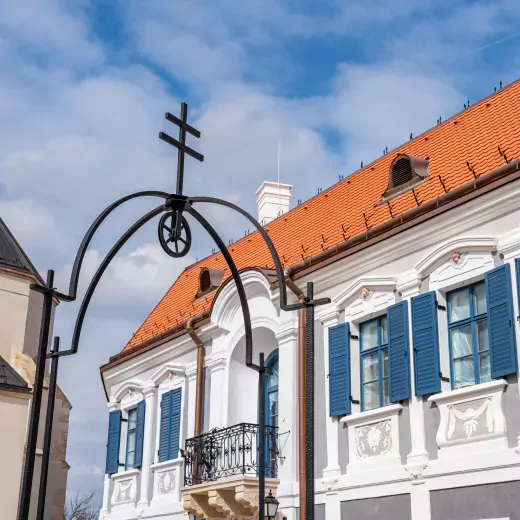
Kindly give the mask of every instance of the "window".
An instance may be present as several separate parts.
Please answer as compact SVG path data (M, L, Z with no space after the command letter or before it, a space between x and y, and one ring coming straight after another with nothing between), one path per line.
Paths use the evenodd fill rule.
M398 154L394 159L390 165L388 186L381 198L386 199L402 193L410 189L423 181L428 176L428 168L429 162L428 158L424 159L406 154Z
M137 434L137 407L128 411L128 426L127 439L126 450L125 469L131 469L135 467L136 440Z
M491 377L487 314L486 290L485 282L479 282L448 294L448 313L452 384L454 389L490 381Z
M388 365L388 338L387 317L385 315L378 318L362 323L360 329L361 373L361 410L365 411L388 405L390 401L389 394Z

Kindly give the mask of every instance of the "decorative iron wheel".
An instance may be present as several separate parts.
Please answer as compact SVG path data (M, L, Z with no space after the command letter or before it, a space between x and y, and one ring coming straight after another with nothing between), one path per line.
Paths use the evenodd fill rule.
M173 211L164 214L160 219L158 229L159 241L164 251L169 255L176 258L185 256L189 251L191 247L191 230L187 221L182 215L179 230L176 234L176 224L178 216L177 212Z

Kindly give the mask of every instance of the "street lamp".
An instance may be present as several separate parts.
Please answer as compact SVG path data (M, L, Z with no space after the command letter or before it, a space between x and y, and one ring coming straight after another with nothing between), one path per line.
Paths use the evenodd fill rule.
M260 396L265 393L265 376L270 374L264 363L264 354L260 353L258 365L253 362L253 349L252 328L247 297L237 266L223 241L211 224L194 208L195 204L215 204L232 209L248 219L262 237L270 252L278 280L280 308L285 311L306 309L306 394L307 398L306 437L307 451L305 463L307 470L307 520L313 520L314 481L313 444L314 412L313 408L314 394L314 306L330 303L330 298L313 299L313 282L307 283L307 296L299 303L287 304L287 291L282 266L277 252L267 232L259 222L243 209L227 201L210 197L189 197L183 194L184 159L186 154L199 161L203 161L205 157L186 145L186 133L199 138L200 132L187 123L188 108L186 103L181 103L181 118L167 112L165 118L179 127L179 140L160 131L159 138L178 149L177 180L175 194L158 191L137 192L119 199L106 208L91 225L78 248L71 275L68 295L54 289L54 272L49 270L46 285L33 284L31 289L43 294L44 299L32 400L26 445L26 452L19 505L18 520L28 520L33 480L46 359L52 358L52 367L44 439L36 520L43 520L44 515L54 407L51 400L55 390L59 358L77 353L85 315L100 279L115 256L130 238L149 221L163 212L158 228L159 241L164 251L175 259L185 256L190 250L192 237L190 228L184 214L188 214L202 226L213 239L225 259L235 283L241 306L244 321L246 352L246 366L258 372ZM122 204L140 197L161 198L161 204L134 223L119 239L100 264L85 293L77 316L70 349L59 351L59 338L55 339L54 348L48 352L48 342L54 300L72 302L76 300L79 278L84 258L94 234L109 215ZM265 496L265 399L261 399L259 418L259 455L259 520L265 520L264 502ZM270 492L276 508L279 504Z
M269 490L269 494L265 498L265 516L267 520L273 520L276 516L279 504L277 500L272 494L272 490Z

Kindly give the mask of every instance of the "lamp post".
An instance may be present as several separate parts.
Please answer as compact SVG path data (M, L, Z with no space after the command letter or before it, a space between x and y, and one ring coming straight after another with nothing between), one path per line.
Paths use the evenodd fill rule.
M279 504L276 498L272 494L271 489L265 499L265 515L268 520L273 520L276 516Z
M276 250L268 234L256 219L243 209L227 201L211 197L189 197L183 194L184 162L186 154L201 162L205 157L186 145L186 133L200 139L200 132L187 123L188 107L186 103L181 103L181 118L166 112L165 118L180 128L178 140L160 131L159 138L178 149L176 192L148 191L137 192L119 199L106 208L90 226L77 251L71 274L68 294L57 291L53 285L54 273L49 270L46 285L32 284L31 289L44 294L44 300L33 393L28 428L27 443L18 516L18 520L28 520L33 479L46 358L53 358L49 397L54 396L56 383L59 357L77 354L84 319L95 290L102 276L117 253L140 228L155 217L162 213L158 228L159 241L164 251L173 258L184 257L190 250L192 241L190 227L183 213L188 214L202 226L214 240L227 263L236 286L244 320L246 351L246 365L259 373L259 393L265 393L265 375L269 373L263 360L265 356L261 352L258 365L253 362L253 347L251 319L246 294L236 265L221 237L211 225L195 208L196 204L215 204L232 209L248 219L261 235L270 252L278 279L280 308L285 311L305 308L307 313L307 355L312 354L314 347L313 323L315 306L331 302L329 298L313 300L312 283L308 283L307 294L303 301L293 304L287 304L287 292L281 263ZM51 311L53 299L65 302L76 301L79 278L84 258L92 238L107 217L122 204L140 197L160 198L162 203L133 223L114 245L100 264L85 293L77 315L70 349L58 350L59 338L55 338L55 348L48 353L48 341L52 315ZM50 454L54 402L49 399L45 426L41 476L36 520L43 520L45 504L48 462ZM259 448L259 520L265 520L265 399L261 399L260 403ZM314 437L307 434L307 445L306 460L299 463L306 463L308 483L312 479L312 491L314 480L314 468L312 442ZM306 377L307 389L313 390L313 356L306 363ZM308 405L307 430L314 423L313 407ZM314 507L307 509L307 520L314 520ZM312 398L308 391L307 399Z

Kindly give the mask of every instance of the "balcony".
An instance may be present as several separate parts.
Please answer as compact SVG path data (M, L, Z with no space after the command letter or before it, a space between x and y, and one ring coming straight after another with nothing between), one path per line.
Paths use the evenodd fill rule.
M254 517L258 509L259 434L258 424L242 423L231 427L213 430L203 435L187 440L184 453L185 463L184 487L182 491L184 509L200 518ZM266 494L271 490L275 493L278 483L277 475L278 465L277 428L268 426L265 435L265 450Z

